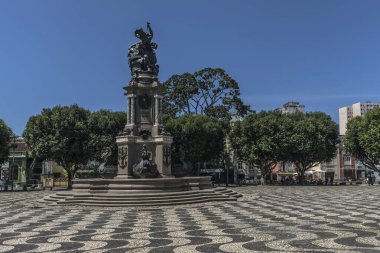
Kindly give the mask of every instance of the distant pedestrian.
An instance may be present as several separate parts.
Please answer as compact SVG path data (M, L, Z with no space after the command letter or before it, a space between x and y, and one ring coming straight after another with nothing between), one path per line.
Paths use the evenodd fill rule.
M3 191L4 180L0 179L0 191Z

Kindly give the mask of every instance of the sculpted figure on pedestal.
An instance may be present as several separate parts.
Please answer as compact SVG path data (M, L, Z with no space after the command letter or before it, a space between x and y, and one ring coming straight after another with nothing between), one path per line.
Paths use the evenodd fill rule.
M157 49L157 44L151 41L153 37L153 32L150 26L150 22L147 22L147 33L141 28L135 30L135 35L141 42L134 44L130 46L128 52L128 56L129 60L128 60L131 71L132 76L138 76L139 73L145 72L149 72L157 76L160 67L156 64L157 62L156 56L154 50Z
M155 178L160 177L160 174L157 169L157 165L153 162L148 159L150 159L150 155L145 144L144 144L141 151L141 158L140 162L133 166L133 176L139 178Z

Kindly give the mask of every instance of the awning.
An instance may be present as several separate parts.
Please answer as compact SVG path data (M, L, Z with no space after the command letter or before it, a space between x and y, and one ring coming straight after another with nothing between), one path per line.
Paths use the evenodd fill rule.
M220 168L215 168L217 169L201 169L200 172L203 173L217 173L224 172L224 170Z
M298 173L290 172L277 172L276 174L279 176L294 176L292 175L296 174Z
M327 171L319 170L310 170L310 173L324 173Z

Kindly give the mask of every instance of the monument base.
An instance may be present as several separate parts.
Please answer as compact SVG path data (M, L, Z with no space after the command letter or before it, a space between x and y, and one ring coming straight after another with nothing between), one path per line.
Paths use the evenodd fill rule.
M241 195L229 189L221 187L219 188L213 188L212 184L209 177L194 177L172 178L137 179L131 178L122 178L118 177L113 179L80 179L74 180L73 190L66 192L59 192L45 197L43 201L53 205L69 205L92 206L114 207L133 206L160 206L202 203L213 201L236 201Z

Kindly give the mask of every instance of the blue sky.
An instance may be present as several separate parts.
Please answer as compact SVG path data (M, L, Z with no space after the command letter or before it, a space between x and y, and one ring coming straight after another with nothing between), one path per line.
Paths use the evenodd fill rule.
M29 117L38 114L44 108L62 105L78 104L93 111L103 108L118 111L127 109L122 88L128 81L130 76L126 54L129 45L138 41L133 35L134 29L145 26L146 21L150 21L155 34L153 39L158 45L157 55L160 68L159 78L163 82L173 74L196 71L206 67L222 67L240 84L243 101L257 110L272 110L291 100L300 102L305 105L307 111L323 111L338 119L338 108L358 101L371 101L380 102L380 0L301 0L245 0L154 1L38 0L0 0L0 116L17 134L21 134Z

